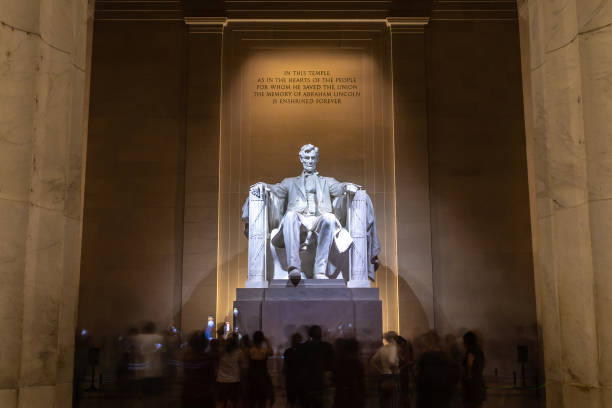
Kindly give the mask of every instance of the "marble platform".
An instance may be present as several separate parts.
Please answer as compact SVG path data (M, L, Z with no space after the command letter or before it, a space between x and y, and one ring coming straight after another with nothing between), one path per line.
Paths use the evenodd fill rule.
M257 330L262 330L276 351L284 350L289 343L292 334L299 331L306 338L306 327L316 324L322 326L324 339L331 342L340 337L356 337L365 349L380 345L382 333L382 306L378 288L347 288L343 280L305 280L294 286L286 280L273 280L268 288L238 288L236 292L235 311L235 325L241 333L250 334Z

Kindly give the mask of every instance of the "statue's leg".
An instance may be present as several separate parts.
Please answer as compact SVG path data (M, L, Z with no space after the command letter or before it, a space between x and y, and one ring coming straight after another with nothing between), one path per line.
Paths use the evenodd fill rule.
M314 272L315 278L322 279L327 278L326 273L330 249L333 242L333 236L336 226L337 221L335 215L331 213L327 213L320 216L315 227L315 231L318 237L317 242L317 247L315 261Z
M301 221L297 213L292 211L287 211L283 220L283 234L287 259L287 265L289 269L296 268L299 270L301 269L301 263L299 254Z

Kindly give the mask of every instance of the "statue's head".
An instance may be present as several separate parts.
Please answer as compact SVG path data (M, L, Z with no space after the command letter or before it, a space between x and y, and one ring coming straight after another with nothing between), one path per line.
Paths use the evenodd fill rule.
M311 144L307 144L302 146L299 153L299 157L305 171L310 172L316 170L317 163L319 158L319 148Z

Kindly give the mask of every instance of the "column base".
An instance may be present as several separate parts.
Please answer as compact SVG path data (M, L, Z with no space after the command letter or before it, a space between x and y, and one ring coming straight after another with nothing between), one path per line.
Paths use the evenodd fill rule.
M370 284L369 280L349 280L347 283L347 287L350 288L370 288Z
M245 287L248 288L268 288L268 282L266 281L251 281L247 280L245 284Z

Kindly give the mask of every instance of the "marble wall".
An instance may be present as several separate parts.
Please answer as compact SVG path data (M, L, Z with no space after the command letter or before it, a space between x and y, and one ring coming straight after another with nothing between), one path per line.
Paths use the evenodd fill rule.
M242 222L239 215L250 186L261 179L271 183L279 182L284 178L298 175L302 172L297 153L304 143L313 143L321 148L321 156L318 168L321 174L363 185L372 199L376 214L378 234L381 241L380 265L375 284L380 290L383 307L383 329L398 331L396 226L395 213L395 191L390 78L387 25L385 21L365 22L348 20L342 23L308 22L261 22L229 21L224 32L223 87L223 110L219 164L220 188L219 224L218 283L217 315L220 320L230 319L236 288L243 287L247 277L247 241L242 232ZM353 80L359 95L340 98L341 103L322 103L329 98L314 97L311 103L283 103L282 99L275 105L270 97L253 95L258 79L263 77L287 79L292 77L283 73L309 70L330 73L311 77L321 80L331 80L338 91L338 77ZM312 79L306 74L295 79Z
M508 381L519 367L516 361L517 345L528 345L531 365L527 372L532 382L536 372L537 356L536 323L524 128L522 109L520 52L517 20L469 19L446 20L432 18L426 30L428 121L433 278L435 325L442 333L461 334L466 330L476 330L483 338L488 360L486 371L490 374L495 370Z
M612 326L606 316L611 307L612 281L609 274L612 261L612 173L611 169L612 129L610 118L612 111L612 0L577 1L571 0L549 2L525 0L519 2L524 93L532 216L538 320L543 339L548 407L612 407Z
M89 63L93 0L39 1L2 0L0 5L0 158L0 322L3 328L0 338L0 407L67 407L71 406L74 344L81 247L81 228L84 149L86 144L89 79Z
M86 329L95 338L122 335L131 326L141 327L144 321L153 320L161 330L172 324L180 325L181 315L185 182L186 99L184 24L180 22L104 22L95 22L92 63L92 84L83 230L83 251L79 311L79 326Z

